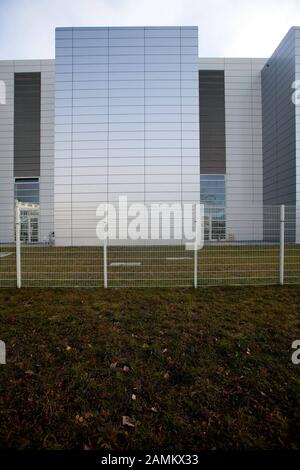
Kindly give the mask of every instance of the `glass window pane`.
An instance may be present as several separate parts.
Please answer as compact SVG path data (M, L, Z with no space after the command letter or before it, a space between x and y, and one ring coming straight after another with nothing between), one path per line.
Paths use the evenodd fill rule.
M201 175L200 180L200 194L201 202L207 206L212 206L225 207L225 179L224 175Z
M32 203L39 204L39 180L36 178L26 178L22 179L15 179L15 199L22 202Z

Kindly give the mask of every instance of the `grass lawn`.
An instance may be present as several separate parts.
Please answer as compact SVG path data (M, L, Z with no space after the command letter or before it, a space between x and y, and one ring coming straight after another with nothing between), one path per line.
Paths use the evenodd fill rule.
M300 338L300 287L236 287L200 289L110 289L4 289L0 290L0 338L7 344L7 365L0 365L0 448L41 449L89 448L94 449L188 449L192 450L228 448L300 448L300 367L291 363L291 342ZM123 416L129 417L129 426L121 420Z

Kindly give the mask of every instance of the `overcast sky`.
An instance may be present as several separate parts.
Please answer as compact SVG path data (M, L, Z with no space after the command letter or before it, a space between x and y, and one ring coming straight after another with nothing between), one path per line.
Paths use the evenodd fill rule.
M94 26L195 25L199 26L199 56L223 57L269 57L290 27L300 25L300 0L0 0L0 59L41 59L54 57L54 28L58 26Z

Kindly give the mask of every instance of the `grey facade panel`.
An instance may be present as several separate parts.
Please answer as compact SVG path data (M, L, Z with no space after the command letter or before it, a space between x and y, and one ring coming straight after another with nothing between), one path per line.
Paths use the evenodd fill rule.
M14 177L40 176L40 132L41 110L41 73L37 72L25 73L14 73Z
M200 127L200 168L201 174L226 174L226 157L225 134L225 104L224 81L224 70L199 70L199 77Z
M150 27L130 28L60 28L56 30L56 58L55 135L55 231L57 244L98 244L95 231L97 206L102 202L117 203L120 195L128 197L128 202L144 202L147 206L154 202L198 202L200 198L199 147L198 54L197 28L165 27L154 28ZM190 181L184 181L187 174Z
M264 206L285 204L291 206L289 210L288 227L286 234L287 241L291 242L295 241L296 233L295 210L292 217L292 207L296 205L296 118L295 105L292 100L292 85L296 77L295 60L295 28L292 28L286 35L262 70L262 94L263 154L263 202ZM264 223L264 239L279 239L279 232L274 235L274 228ZM264 212L269 210L265 207Z
M295 205L296 201L296 145L295 106L292 100L292 84L295 79L295 38L294 29L291 29L280 44L265 66L262 71L262 117L263 139L263 205L275 205L284 204Z

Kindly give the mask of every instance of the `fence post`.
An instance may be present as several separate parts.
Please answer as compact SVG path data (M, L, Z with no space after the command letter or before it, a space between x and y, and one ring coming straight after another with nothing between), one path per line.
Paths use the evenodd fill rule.
M285 205L281 205L280 208L280 261L279 265L280 273L280 284L283 285L284 283L284 259L285 251L284 253L285 247Z
M103 251L103 263L104 281L104 288L107 288L108 285L107 280L107 239L104 240Z
M17 284L17 288L21 288L21 250L20 229L20 208L18 202L16 202L15 215L15 221L16 241L16 270Z
M197 244L198 238L198 221L196 217L195 226L195 237L194 256L194 288L197 288L198 278L198 248Z

